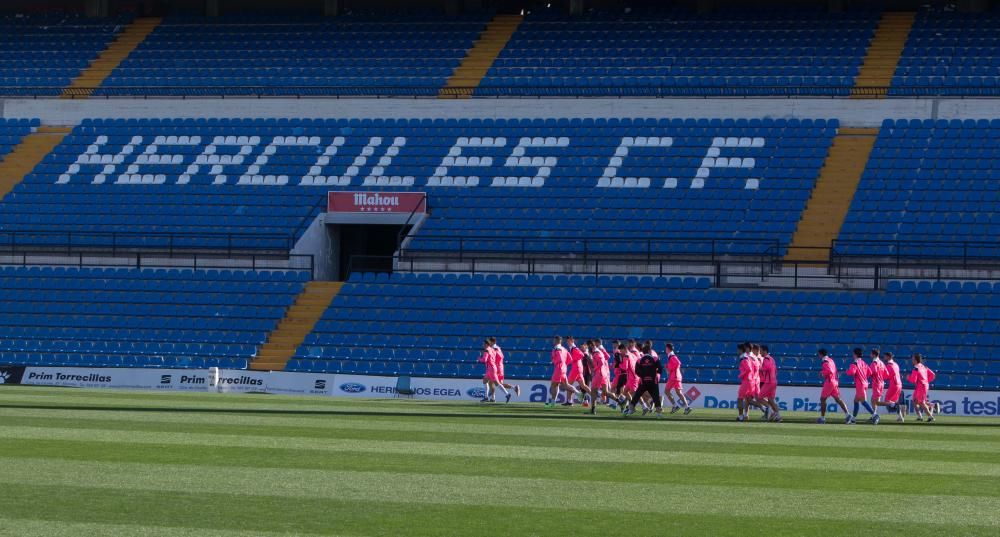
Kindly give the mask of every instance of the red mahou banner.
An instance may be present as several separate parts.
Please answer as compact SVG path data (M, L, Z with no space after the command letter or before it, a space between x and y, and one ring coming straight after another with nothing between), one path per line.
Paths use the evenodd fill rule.
M328 212L335 213L410 213L415 212L422 213L426 212L426 194L422 192L328 192Z

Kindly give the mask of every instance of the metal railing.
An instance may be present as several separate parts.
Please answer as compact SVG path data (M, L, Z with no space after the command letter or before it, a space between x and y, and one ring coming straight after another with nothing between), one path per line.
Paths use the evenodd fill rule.
M294 245L295 240L293 236L269 233L197 233L175 232L100 232L15 229L0 231L0 254L37 253L61 253L70 254L79 251L98 251L113 255L120 253L139 251L149 254L172 255L176 253L203 252L231 255L246 253L288 253Z
M405 98L409 99L447 97L503 98L544 98L548 97L591 98L733 97L738 98L775 97L841 98L852 97L901 97L905 98L968 97L1000 97L1000 87L944 86L646 86L490 86L466 87L376 86L301 86L289 85L257 86L246 85L206 86L112 86L90 87L34 86L0 88L0 97L43 98L202 98L206 97L225 98Z
M417 214L422 205L425 213L429 211L429 205L428 198L426 193L421 193L421 202L415 205L397 234L396 251L400 251L403 249L403 245L407 238L411 237L410 233L412 229L408 227L413 225L413 219Z
M712 261L722 258L751 256L773 258L780 252L782 245L778 239L745 239L701 237L687 238L656 237L652 238L599 237L484 237L428 234L422 233L413 237L420 242L417 248L411 247L399 250L400 255L419 258L428 256L453 257L462 262L469 257L498 256L504 255L509 259L518 259L522 262L544 256L577 259L585 261L604 258L637 259L648 261L662 260L707 259ZM428 240L443 243L442 247L430 247Z
M295 270L308 271L311 276L315 276L313 255L234 254L182 253L169 254L142 252L120 252L113 254L109 252L93 251L95 252L76 252L67 254L49 253L28 253L10 254L0 253L0 265L13 266L54 266L79 267L166 268L216 269L281 270Z
M898 240L849 240L833 239L830 248L830 259L832 263L854 262L866 260L893 264L897 266L927 264L938 264L945 262L951 265L956 265L960 263L962 267L971 268L1000 264L1000 241L928 241Z
M978 267L973 272L958 263L843 263L832 264L826 261L777 261L766 259L741 259L693 260L660 259L647 262L633 258L592 258L588 260L538 256L520 260L513 257L482 254L466 257L461 263L454 258L382 256L350 256L347 275L359 272L389 273L394 272L430 272L482 274L629 276L684 277L709 278L713 287L736 288L861 290L882 290L888 281L894 279L916 279L934 281L959 280L1000 280L1000 263Z

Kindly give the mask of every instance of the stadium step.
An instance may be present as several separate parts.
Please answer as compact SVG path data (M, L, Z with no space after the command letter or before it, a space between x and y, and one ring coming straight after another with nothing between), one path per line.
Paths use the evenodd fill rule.
M472 88L478 87L499 54L503 50L523 19L521 15L497 15L490 23L471 48L462 62L455 70L439 94L443 98L467 98L471 96Z
M161 22L162 18L137 18L121 32L117 36L108 46L63 92L62 98L83 97L91 95L93 88L99 87L103 82L139 44L143 42L146 38Z
M38 127L35 132L23 138L17 146L0 161L0 198L4 197L54 149L72 129L68 127Z
M794 233L791 244L785 257L785 261L824 261L828 259L828 249L838 235L844 221L877 136L877 129L840 129L832 144L810 198Z
M343 285L343 282L327 282L313 281L307 283L306 287L286 313L285 317L260 349L250 368L257 370L282 370L314 327Z
M872 87L886 87L890 85L915 19L915 12L884 12L867 51L866 56L855 81L855 88ZM867 95L858 93L852 96L856 98L879 98L884 96L875 94Z

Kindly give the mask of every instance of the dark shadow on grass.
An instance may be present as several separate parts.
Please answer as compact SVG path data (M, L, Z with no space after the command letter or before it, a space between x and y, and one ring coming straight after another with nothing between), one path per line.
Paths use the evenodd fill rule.
M471 409L476 408L496 409L496 412L484 413L462 412L401 412L381 410L364 411L348 410L305 410L283 409L158 407L126 406L97 406L0 403L0 408L84 411L213 414L256 415L275 416L310 416L401 417L475 419L479 418L555 420L591 420L633 422L658 422L653 416L624 418L616 411L609 409L592 416L583 412L568 413L561 409L543 409L523 406L486 407L465 403L446 403L434 402L435 408L448 407ZM663 418L664 422L684 423L688 422L735 423L735 419L727 416L700 416L696 413L692 416ZM943 421L920 425L930 427L978 428L983 427L1000 427L1000 418L994 423L971 423L949 422L946 416ZM815 418L785 418L784 423L809 424L814 423ZM884 423L879 427L893 427L899 425L915 425L914 421L908 421L904 424ZM852 428L865 428L861 423ZM780 428L780 423L772 426ZM748 427L755 426L747 422Z

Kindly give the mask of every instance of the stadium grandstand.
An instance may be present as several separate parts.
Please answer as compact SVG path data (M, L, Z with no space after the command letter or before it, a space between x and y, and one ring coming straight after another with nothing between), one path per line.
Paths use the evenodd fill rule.
M645 341L675 344L695 399L736 400L741 342L765 342L776 359L778 385L812 412L821 385L817 349L826 349L844 371L855 349L892 351L908 373L912 355L922 355L945 399L1000 405L1000 70L1000 5L997 1L477 0L14 0L0 4L0 332L0 384L287 394L489 402L480 355L491 335L503 346L507 378L528 387L532 403L545 403L552 374L552 336ZM969 523L997 528L995 492ZM945 406L944 415L971 416L971 406ZM981 474L995 478L1000 460L990 460ZM787 534L819 532L810 525Z
M814 384L797 366L823 341L843 356L850 345L893 344L908 354L919 349L940 361L945 386L997 390L996 366L984 363L996 341L1000 264L998 117L989 115L997 87L996 14L985 1L886 8L835 1L823 6L768 4L763 10L721 2L625 3L572 1L564 3L460 2L380 8L343 1L242 4L210 2L13 2L2 17L3 177L0 241L6 250L3 284L12 294L0 359L9 364L269 369L476 378L471 353L482 334L507 335L513 376L540 378L547 363L546 334L572 332L684 341L695 380L732 382L725 357L733 339L764 338L781 350L783 382ZM333 207L336 194L402 193L404 207L376 207L376 215ZM601 314L554 315L580 294L625 304ZM501 300L505 307L481 316L472 312L483 295ZM837 314L823 322L800 315L825 304ZM305 102L318 112L285 116L275 110ZM733 302L750 302L754 323L744 322ZM601 113L583 112L590 98L610 105ZM380 341L390 334L410 342L389 350ZM427 322L422 310L444 306L443 316Z

